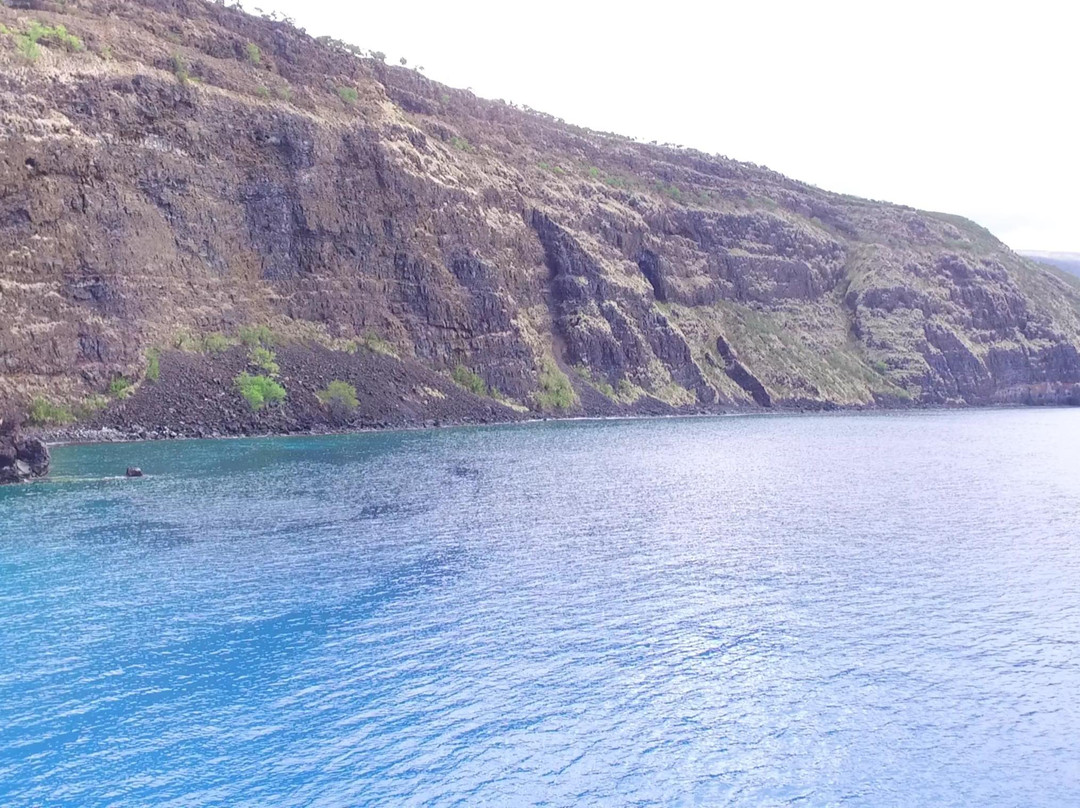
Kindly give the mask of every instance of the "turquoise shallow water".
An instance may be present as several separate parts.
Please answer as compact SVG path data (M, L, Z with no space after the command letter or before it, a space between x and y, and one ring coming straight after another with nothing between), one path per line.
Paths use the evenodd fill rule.
M54 482L0 491L0 804L96 806L643 805L1075 806L1080 797L1080 410L1013 410L862 416L755 417L571 423L336 437L67 447L55 451ZM107 478L138 464L150 475L140 481Z

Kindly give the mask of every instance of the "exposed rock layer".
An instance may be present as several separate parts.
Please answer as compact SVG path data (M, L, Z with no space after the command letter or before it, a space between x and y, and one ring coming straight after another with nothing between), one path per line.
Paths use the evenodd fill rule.
M77 409L121 376L140 383L134 395L88 417L94 425L179 432L288 430L332 425L333 416L314 399L320 384L349 378L362 404L348 426L517 418L524 409L597 414L753 407L1076 402L1080 396L1080 282L1016 254L965 219L824 192L751 164L590 132L317 43L295 29L198 0L87 0L56 10L0 10L0 184L0 398L27 402L36 396ZM243 349L191 355L190 346L212 331L231 336L250 323L270 324L276 335L288 397L281 407L247 411L232 381L246 366ZM34 21L64 26L85 45L80 51L46 39L33 62L20 52L16 36ZM468 392L448 381L460 365L484 383ZM161 380L147 379L149 351L161 355Z

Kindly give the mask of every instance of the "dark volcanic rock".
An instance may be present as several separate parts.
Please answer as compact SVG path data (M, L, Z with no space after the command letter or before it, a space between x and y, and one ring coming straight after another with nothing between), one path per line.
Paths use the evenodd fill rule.
M37 437L21 436L10 434L0 434L0 484L23 482L48 475L50 460L49 450L44 442Z

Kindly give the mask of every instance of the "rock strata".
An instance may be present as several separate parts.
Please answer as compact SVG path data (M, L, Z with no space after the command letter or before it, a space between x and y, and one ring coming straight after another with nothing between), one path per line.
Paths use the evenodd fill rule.
M59 428L156 437L229 435L500 421L547 416L650 414L755 409L1070 403L1080 400L1080 279L1018 255L976 224L958 217L827 192L750 163L586 130L534 111L476 97L277 22L203 0L83 0L0 7L0 403L34 401L37 422ZM256 375L284 391L269 402L246 399L237 380ZM42 35L31 59L18 36L35 24L67 33ZM329 384L357 392L326 404Z

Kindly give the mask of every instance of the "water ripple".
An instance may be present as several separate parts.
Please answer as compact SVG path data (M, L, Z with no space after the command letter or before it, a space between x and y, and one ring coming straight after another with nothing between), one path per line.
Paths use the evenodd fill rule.
M0 492L0 802L6 806L684 805L1051 806L1080 804L1080 477L1080 412L1049 410L539 424L522 427L354 436L74 447L57 450L54 482ZM128 464L147 470L142 480L112 478Z

